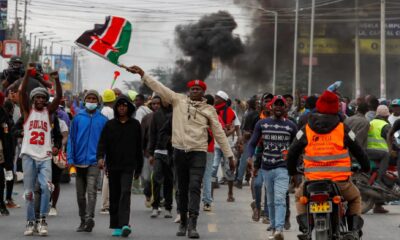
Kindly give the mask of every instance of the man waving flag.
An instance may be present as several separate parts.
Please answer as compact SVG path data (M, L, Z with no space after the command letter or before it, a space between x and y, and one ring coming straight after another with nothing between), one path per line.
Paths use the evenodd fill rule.
M119 65L118 60L121 55L125 54L128 50L131 34L132 26L130 22L123 18L115 16L107 16L105 24L95 24L94 29L86 31L74 42L79 46L82 47L104 58L117 65Z

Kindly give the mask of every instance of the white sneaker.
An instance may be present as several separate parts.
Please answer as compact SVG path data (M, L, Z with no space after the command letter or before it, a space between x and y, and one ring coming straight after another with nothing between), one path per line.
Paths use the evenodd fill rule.
M276 231L274 235L274 240L284 240L284 236L282 231Z
M58 214L57 209L52 207L51 209L50 207L49 216L57 216Z
M153 209L152 211L151 218L157 218L159 215L159 213L157 209Z
M100 210L100 214L107 215L109 214L109 209L105 208L104 208Z
M32 236L34 232L35 228L35 223L32 221L28 221L26 227L25 232L24 230L24 235L27 236Z
M40 236L47 236L48 234L48 227L47 223L45 219L41 219L39 223L38 224L37 229L38 227L38 232Z
M275 230L272 230L270 236L269 234L268 240L274 240L275 238Z
M178 214L174 221L174 223L180 223L181 221L181 219L180 214Z

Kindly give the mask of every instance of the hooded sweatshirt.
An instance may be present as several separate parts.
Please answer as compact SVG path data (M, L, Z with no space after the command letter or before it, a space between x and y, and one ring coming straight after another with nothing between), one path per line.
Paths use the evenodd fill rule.
M76 115L71 123L70 129L70 133L68 138L67 153L68 162L71 164L76 165L81 167L85 167L97 164L96 153L101 131L106 123L108 119L103 115L97 109L92 115L86 111L81 111Z
M114 108L114 119L108 121L102 131L101 134L97 150L97 160L105 159L106 164L108 171L134 171L136 175L140 175L143 164L142 141L141 125L140 125L139 121L131 117L135 110L135 108L127 96L121 95L116 101ZM125 123L120 122L117 108L119 104L124 103L128 105L128 114L129 118Z
M289 175L293 175L297 174L298 160L303 151L308 144L306 133L305 125L296 135L294 142L290 146L287 157L287 161L289 173ZM327 134L334 130L341 121L340 117L337 115L321 114L319 113L315 113L310 115L307 125L308 124L312 130L319 134ZM370 168L369 161L366 153L364 149L357 143L355 134L349 127L345 125L345 130L344 145L360 164L363 171L368 172Z

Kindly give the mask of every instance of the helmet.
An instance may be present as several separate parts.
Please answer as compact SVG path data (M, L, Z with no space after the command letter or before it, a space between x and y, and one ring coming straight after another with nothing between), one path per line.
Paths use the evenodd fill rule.
M134 101L138 93L137 92L133 90L129 90L128 93L128 95L132 102L133 101Z
M30 94L30 98L32 101L34 97L38 95L41 95L46 97L47 101L49 101L50 96L48 92L45 88L41 87L36 87L38 88L34 88L31 92Z
M394 99L391 103L392 106L400 106L400 99Z
M113 102L117 99L116 98L114 91L110 89L106 89L103 93L102 98L103 98L103 102L106 103Z

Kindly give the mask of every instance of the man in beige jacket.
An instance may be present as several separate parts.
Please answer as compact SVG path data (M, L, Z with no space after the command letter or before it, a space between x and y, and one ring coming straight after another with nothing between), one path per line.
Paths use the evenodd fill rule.
M188 238L199 238L196 228L199 213L200 201L201 185L206 163L206 154L208 146L208 129L210 128L215 139L220 146L224 156L228 157L231 170L234 171L235 167L235 163L233 155L226 136L219 122L217 114L214 108L206 103L206 99L203 98L206 88L206 84L199 80L195 80L188 83L189 92L189 96L182 94L176 93L168 88L145 73L140 67L133 66L126 69L130 72L138 74L142 77L143 83L147 85L150 89L159 94L163 100L173 106L172 135L172 144L174 148L174 163L178 181L179 201L178 209L180 210L181 222L176 236L185 236L188 230ZM186 217L189 211L189 219Z

